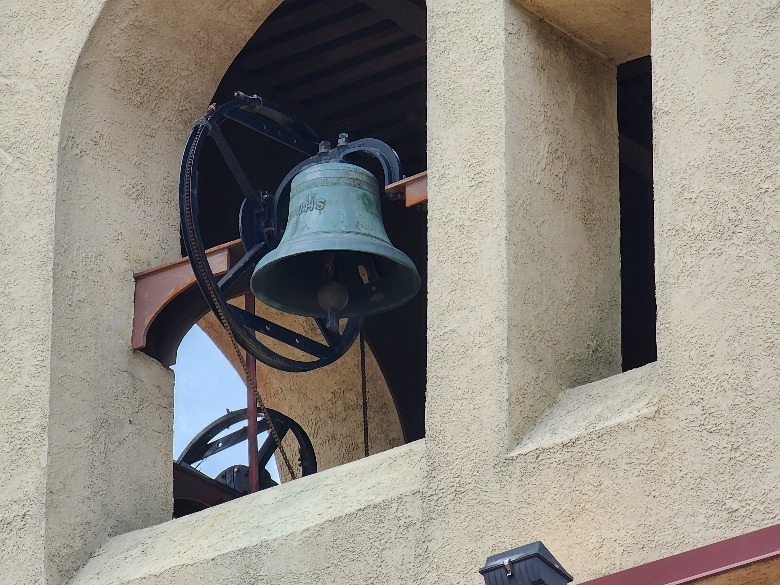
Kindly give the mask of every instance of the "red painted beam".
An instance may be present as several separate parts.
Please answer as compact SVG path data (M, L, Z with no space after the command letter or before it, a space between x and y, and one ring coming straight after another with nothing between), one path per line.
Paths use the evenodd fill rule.
M580 585L681 585L712 575L724 572L762 560L780 555L780 525L775 525L760 530L718 542L586 582Z
M428 198L427 170L416 175L407 178L387 186L385 190L390 193L395 193L400 194L404 198L406 207L410 207L416 205L427 202Z
M257 370L255 357L247 351L246 354L247 365L249 372L250 380L246 380L247 402L247 419L248 423L247 430L249 480L248 493L254 493L259 491L259 485L257 421L257 399L254 392L253 385L257 387ZM247 292L244 297L245 301L245 310L254 314L255 312L255 297L251 292Z
M196 283L188 257L135 274L135 307L131 342L133 349L143 349L146 345L146 338L150 325L164 307L174 298ZM235 246L237 242L231 242L207 251L207 258L212 271L216 276L224 274L230 267L230 247Z

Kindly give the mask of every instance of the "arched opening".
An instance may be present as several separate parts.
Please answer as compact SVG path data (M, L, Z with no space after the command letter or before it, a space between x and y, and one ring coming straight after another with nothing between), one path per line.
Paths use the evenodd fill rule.
M424 2L401 1L398 6L376 10L376 2L356 2L341 0L324 0L315 3L287 0L268 18L234 60L215 93L214 102L225 103L238 90L268 97L292 111L333 144L339 132L349 132L353 138L374 137L386 141L399 153L406 176L425 170L425 43L423 38L425 25ZM411 303L393 313L370 318L366 326L368 340L375 351L398 404L406 440L414 440L424 435L423 412L425 369L425 288ZM274 190L283 176L302 156L237 125L224 131L235 142L237 157L252 174L250 179L256 187ZM243 198L214 147L204 161L215 171L208 180L211 188L202 195L209 222L207 245L216 245L238 237L237 215ZM424 277L426 262L426 214L384 201L383 215L392 243L412 257Z
M133 274L181 258L176 197L181 151L192 124L212 98L225 71L233 74L232 61L280 2L205 2L108 0L96 20L74 69L61 125L56 206L51 365L47 481L54 488L47 491L47 550L53 550L48 571L53 577L68 574L111 535L162 522L171 517L173 377L169 369L140 352L129 351L133 311ZM374 105L350 104L355 120L381 122L388 135L366 126L346 126L345 131L365 131L391 142L408 161L392 118L381 116L382 100L389 99L412 118L414 98L392 90L407 60L423 57L417 40L386 16L362 28L362 36L341 55L350 54L339 78L352 96L359 93L349 83L365 82L372 86ZM382 358L382 365L399 406L392 433L380 426L372 436L388 438L385 448L422 436L425 362L424 334L406 335L396 314L385 327L374 320L375 351L397 342L397 367ZM304 388L318 388L319 404L337 404L335 390L356 388L357 360L348 353L338 364L351 374L347 379L326 371L332 385L323 388L303 379L279 383L271 393L282 398L293 385L301 398L308 396ZM424 213L398 210L408 216L418 214L414 230L405 222L393 223L393 208L384 212L391 239L412 257L424 255ZM361 418L357 401L354 409L333 409L357 418L332 418L333 428L350 426L360 438L337 450L342 462L360 456L362 448ZM341 11L328 9L329 0L312 4L307 26L314 27ZM382 54L393 64L386 80L373 76L365 59ZM416 314L418 331L424 331L424 291L404 310ZM396 411L389 392L378 404L389 415L373 417L383 427ZM415 142L425 145L425 118L418 119ZM387 48L375 53L364 48L378 38ZM311 84L331 68L334 62L312 72ZM407 174L424 167L424 159L407 166ZM412 245L403 244L408 232L417 234ZM385 3L365 2L366 6L383 9ZM229 204L223 217L232 226ZM307 46L321 58L327 54ZM387 98L380 98L385 81ZM348 81L357 70L361 78Z
M388 141L399 153L407 176L425 170L425 3L405 1L393 8L380 3L345 0L322 0L316 3L287 0L263 23L229 66L211 101L221 105L231 100L235 91L256 94L276 102L335 144L339 132L349 132L352 138L373 137ZM288 374L266 370L261 381L268 405L294 418L311 434L321 470L362 457L364 444L363 426L368 427L370 454L424 437L425 355L425 287L408 306L368 319L365 328L369 351L368 369L369 393L367 418L361 416L357 343L342 359L322 370L301 374ZM208 143L201 156L200 207L205 247L221 245L239 238L238 215L244 197L214 143ZM272 192L288 171L306 156L237 124L224 124L221 129L254 188ZM425 281L426 255L426 214L383 200L383 217L392 243L412 258ZM318 335L307 320L283 314L258 304L256 313L310 337ZM209 314L200 324L240 371L228 341L216 320ZM381 177L381 168L368 167Z
M213 426L215 420L246 408L247 398L245 383L219 349L201 328L195 324L179 345L175 367L173 452L174 456L174 500L173 517L178 518L246 494L248 473L246 440L240 435L246 427L246 416L215 434L214 441L228 439L231 443L217 443L217 448L194 454L203 444L193 444L206 428ZM271 458L264 466L260 474L266 481L260 486L266 488L277 484L280 480L275 460ZM263 443L269 433L265 431L259 434L259 442ZM182 463L188 456L195 461L190 464Z

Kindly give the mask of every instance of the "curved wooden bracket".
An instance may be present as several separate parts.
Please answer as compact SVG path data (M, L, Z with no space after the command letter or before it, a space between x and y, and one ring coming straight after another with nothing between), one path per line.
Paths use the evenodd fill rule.
M140 350L168 366L174 364L179 343L186 333L209 309L197 286L189 259L185 258L135 274L135 293L133 326L131 342L133 350ZM213 248L207 251L208 262L215 277L227 272L244 253L240 239ZM235 290L246 288L246 282L241 286L236 285Z

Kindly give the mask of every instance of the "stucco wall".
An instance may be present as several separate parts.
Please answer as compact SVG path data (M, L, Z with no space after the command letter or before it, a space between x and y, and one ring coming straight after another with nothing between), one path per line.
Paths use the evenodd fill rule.
M590 50L614 63L621 63L648 55L650 51L650 18L651 4L650 0L515 0L521 5L557 28Z
M248 583L280 583L300 585L316 583L414 583L413 577L423 564L420 525L420 490L424 471L423 440L301 479L165 524L113 539L96 553L88 565L72 580L70 585L130 585L198 583L218 583L226 585L244 585Z
M592 54L545 24L541 24L524 10L507 6L506 51L504 59L506 212L508 223L506 240L508 333L509 447L514 446L561 391L621 372L620 290L620 238L615 66Z
M0 457L6 470L2 483L3 551L0 573L7 582L62 582L107 536L164 520L170 512L171 375L157 364L128 350L132 304L132 273L177 256L175 189L179 155L186 133L236 52L276 3L258 3L100 2L5 2L0 33L4 39L0 85L7 122L2 128L0 232L4 278L0 330L7 345L0 356L2 383L2 427L8 438Z
M59 582L84 561L86 555L110 536L171 518L172 374L145 355L128 351L133 307L133 273L180 257L176 193L181 149L194 119L202 112L230 61L277 2L135 2L115 0L104 3L76 64L62 118L55 234L52 327L52 390L49 432L46 557L50 582Z
M429 2L428 78L429 82L429 363L426 449L429 467L423 519L432 564L449 563L457 583L479 583L476 570L488 555L538 538L526 527L551 511L540 503L548 490L569 494L566 482L529 489L539 471L536 467L517 474L517 463L506 456L565 388L620 372L617 146L614 67L515 4L489 1L464 3L455 1ZM556 550L584 535L557 531L547 544ZM458 108L461 95L469 94L472 108Z
M653 93L656 261L658 312L658 353L662 379L668 391L668 425L680 447L668 443L667 449L678 452L667 460L658 480L675 499L674 510L669 511L671 533L664 534L664 550L686 543L709 541L779 522L780 518L780 415L780 308L777 291L780 280L780 67L780 6L772 0L702 2L682 5L666 0L655 0L653 7Z
M75 583L163 583L256 576L311 582L314 572L332 582L440 582L479 584L477 569L488 554L541 538L580 581L780 521L778 363L780 311L774 299L779 272L780 160L776 129L780 107L780 23L775 0L678 3L658 0L653 5L658 364L582 386L517 384L528 373L517 356L530 343L551 344L546 367L572 373L571 384L610 372L614 352L582 360L576 351L588 330L599 340L615 324L599 312L618 305L611 288L585 287L569 300L539 271L528 277L516 269L527 256L518 239L552 210L540 204L517 208L516 186L525 183L534 197L562 197L565 221L550 247L583 235L607 271L590 283L612 283L614 239L594 237L614 222L608 196L610 174L596 162L600 153L616 162L614 120L597 110L614 106L610 67L515 4L502 0L429 0L429 363L426 440L283 486L211 511L112 539L76 576ZM108 537L162 520L170 504L170 374L129 349L133 272L176 257L175 187L179 153L189 128L233 56L271 7L271 2L218 4L111 0L86 38L98 4L34 3L10 6L16 18L3 21L3 34L14 40L3 55L3 98L16 114L1 131L3 269L0 331L9 342L0 359L4 387L0 424L17 441L0 446L3 480L0 572L12 582L60 583ZM553 304L527 331L517 332L523 312L513 282ZM57 41L37 42L21 20L58 30ZM569 319L568 302L587 312L582 320ZM224 543L223 554L211 554L213 543Z
M0 356L0 427L6 440L0 444L0 462L5 471L0 479L0 575L8 582L42 582L44 570L42 535L46 529L45 506L46 493L47 431L52 321L51 308L54 214L59 124L72 69L95 14L95 2L42 1L4 2L0 8L0 34L4 48L0 55L0 96L5 121L0 128L0 269L4 275L0 287L0 336L4 344ZM44 30L58 32L50 35L39 34Z
M778 120L779 59L773 49L780 37L780 18L775 4L758 2L747 5L731 2L686 4L655 2L653 23L654 143L659 361L644 368L563 392L503 463L503 474L512 476L503 486L505 518L490 527L496 550L540 537L581 581L777 523L780 515L778 440L778 319L780 315L774 298L780 262L777 240L780 151L775 127Z

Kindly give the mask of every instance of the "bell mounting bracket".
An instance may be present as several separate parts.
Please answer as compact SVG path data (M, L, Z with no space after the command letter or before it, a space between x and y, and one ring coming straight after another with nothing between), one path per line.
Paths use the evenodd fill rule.
M357 338L363 323L363 317L348 317L340 333L328 330L325 318L314 319L325 343L307 337L228 303L228 299L243 292L234 290L236 285L257 263L262 257L277 246L285 230L288 213L290 185L294 177L307 166L330 161L341 161L358 164L367 158L377 159L384 172L384 186L390 185L402 179L400 160L394 150L384 142L371 138L349 142L343 133L335 148L320 140L308 125L276 104L259 97L236 92L237 99L218 107L211 106L195 124L185 148L180 174L179 199L183 241L198 285L209 307L217 316L221 315L240 346L262 363L279 370L293 372L306 372L328 365L343 356ZM205 250L198 219L199 163L206 137L212 138L244 197L239 218L240 236L245 253L218 281L206 263L197 262L198 257L205 258ZM284 177L273 195L253 187L220 127L228 120L239 124L308 156ZM259 334L306 353L311 359L294 359L272 350L258 338ZM395 200L399 195L385 192L388 198Z

